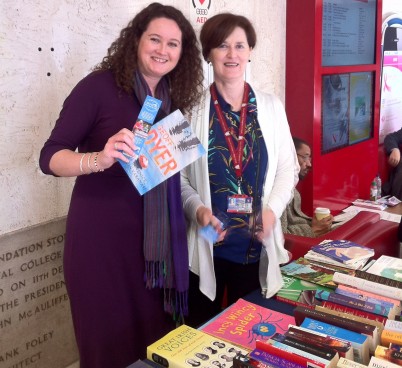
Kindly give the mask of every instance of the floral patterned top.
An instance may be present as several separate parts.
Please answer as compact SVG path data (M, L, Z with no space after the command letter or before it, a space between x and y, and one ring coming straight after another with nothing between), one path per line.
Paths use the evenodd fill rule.
M263 192L263 185L268 167L268 154L257 117L257 106L254 91L249 87L247 118L243 156L243 172L241 186L241 193L250 196L253 200L253 210L251 214L227 213L228 197L238 194L238 181L232 163L231 156L220 125L212 98L210 106L208 154L209 176L213 214L223 222L227 232L224 240L215 244L213 256L241 264L258 262L262 244L258 241L256 234L262 229L261 216L261 200ZM236 150L237 146L240 117L240 111L232 111L230 104L223 100L222 96L217 92L219 104L226 119Z

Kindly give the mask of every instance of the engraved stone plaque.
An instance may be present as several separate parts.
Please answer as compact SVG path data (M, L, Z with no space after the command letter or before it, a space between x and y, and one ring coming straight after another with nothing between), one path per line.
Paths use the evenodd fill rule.
M66 221L65 217L56 220L0 236L0 367L17 368L63 368L79 359L75 341L70 313L69 299L66 290L63 274L63 253Z

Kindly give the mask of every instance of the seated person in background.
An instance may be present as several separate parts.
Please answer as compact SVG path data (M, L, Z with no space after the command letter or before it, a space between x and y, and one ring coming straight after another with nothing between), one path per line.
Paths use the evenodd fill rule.
M402 129L395 132L391 133L385 136L384 142L384 146L385 152L388 157L388 162L392 169L390 175L389 182L384 183L383 190L383 195L391 195L396 197L402 201L402 169L401 154L399 146L402 145Z
M327 233L331 228L333 216L331 215L319 221L314 217L310 217L303 213L301 209L301 197L299 191L294 187L294 194L292 199L287 206L281 217L282 232L309 237L315 237ZM300 167L299 176L299 180L303 180L312 167L311 150L309 145L304 141L293 136L293 140L297 154L298 160Z

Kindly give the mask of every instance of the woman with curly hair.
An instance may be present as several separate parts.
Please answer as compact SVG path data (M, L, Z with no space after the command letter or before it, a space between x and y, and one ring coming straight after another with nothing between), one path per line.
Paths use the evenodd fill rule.
M194 30L181 12L173 7L153 3L138 13L112 44L102 62L87 76L77 84L65 101L53 131L41 151L40 165L43 172L50 175L66 177L77 176L70 204L67 222L64 262L65 281L70 301L75 333L80 356L80 368L125 367L146 355L146 347L173 328L175 321L187 313L188 271L188 259L185 226L180 197L180 176L175 175L141 197L117 160L128 161L125 155L134 155L133 129L146 95L151 95L163 101L157 121L177 108L185 113L197 104L202 88L202 64Z

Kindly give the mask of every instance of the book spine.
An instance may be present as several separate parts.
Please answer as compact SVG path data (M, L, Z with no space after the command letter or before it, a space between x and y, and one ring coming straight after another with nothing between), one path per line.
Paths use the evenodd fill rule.
M279 300L279 301L287 303L291 305L298 306L303 306L314 309L315 305L310 305L297 301L286 298L276 294L275 297L275 299Z
M378 297L373 296L369 295L363 293L358 290L352 291L343 289L338 287L339 288L335 289L335 293L338 294L347 296L351 297L355 299L363 300L369 303L378 304L379 304L387 309L392 310L395 306L395 304L388 301L389 300L384 300Z
M260 349L255 349L249 353L250 357L264 364L270 365L281 368L304 368L306 367L296 363L288 360L282 357L276 356Z
M399 321L388 319L385 324L384 329L397 332L402 333L402 322L400 321Z
M338 294L334 292L330 292L318 290L315 295L317 299L329 301L339 304L366 311L375 314L381 315L388 318L391 313L391 307L389 304L386 306L380 304L376 304L363 300L358 299L342 294Z
M385 346L389 346L390 343L402 344L402 333L397 332L389 330L385 330L385 328L381 334L381 345Z
M367 291L361 290L348 286L340 284L339 284L337 288L337 289L342 290L358 293L369 297L373 297L382 300L386 301L396 306L400 306L400 301L395 299L372 293Z
M345 358L341 358L338 362L336 366L336 368L367 368L367 366L353 361Z
M378 275L361 270L356 270L355 275L356 277L367 280L371 281L392 287L396 287L397 288L402 289L402 281L395 280L379 275Z
M335 272L333 276L333 281L339 284L343 284L356 287L356 288L375 293L381 295L400 300L402 300L402 288L400 289L386 285L381 284L350 275L345 274L337 272Z
M368 367L371 368L396 368L400 367L400 366L391 362L387 361L383 359L378 358L374 356L372 357L371 358Z
M321 358L325 360L330 361L334 358L337 353L335 351L322 346L320 347L315 346L313 341L310 341L310 343L306 343L301 340L291 336L287 335L278 334L274 334L271 339L285 344L294 348L299 349L307 353L312 354L318 358Z
M322 307L341 312L343 312L369 319L380 322L384 325L387 320L386 317L374 314L364 311L349 307L330 302L326 301L323 301L322 306L321 304Z
M306 368L320 368L324 365L313 360L290 351L279 348L279 347L260 340L256 340L256 348L271 354L285 359L298 364Z

